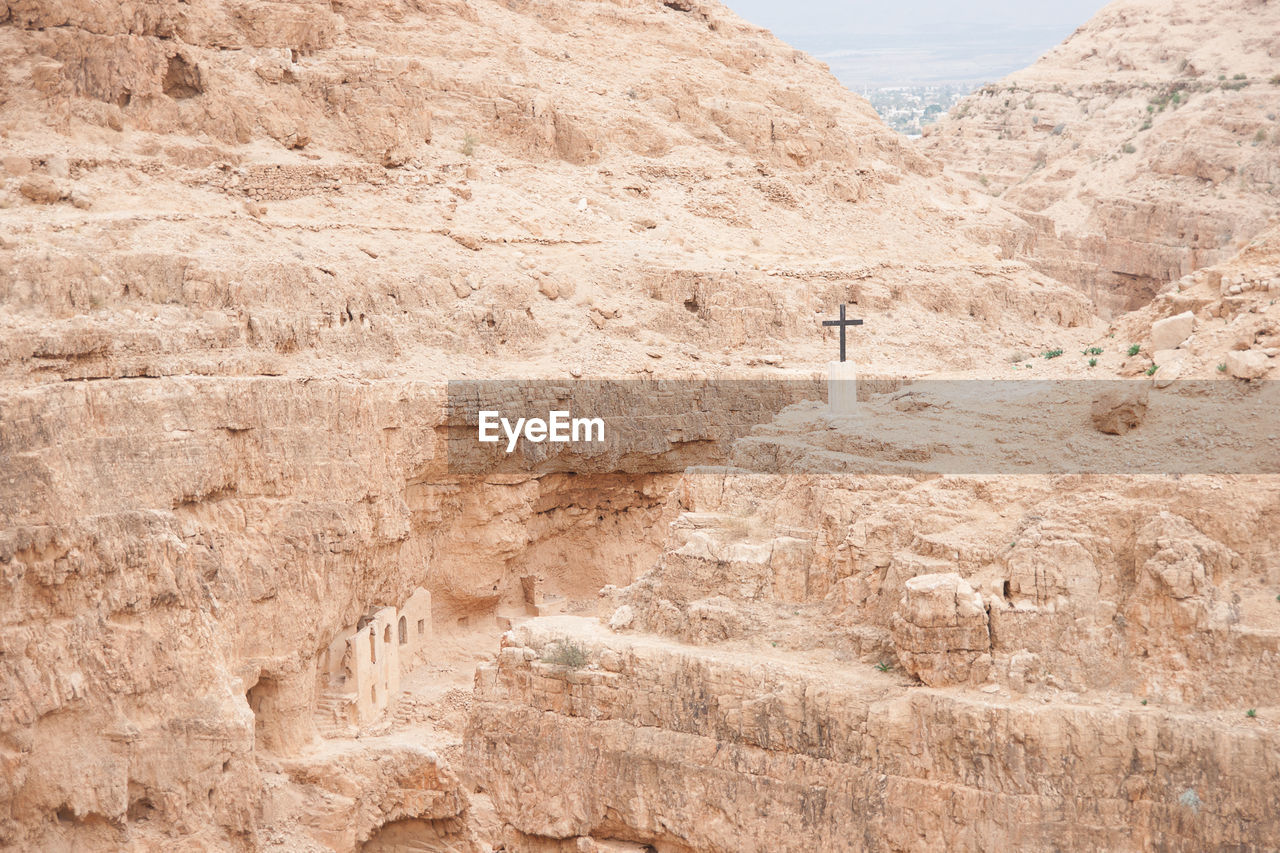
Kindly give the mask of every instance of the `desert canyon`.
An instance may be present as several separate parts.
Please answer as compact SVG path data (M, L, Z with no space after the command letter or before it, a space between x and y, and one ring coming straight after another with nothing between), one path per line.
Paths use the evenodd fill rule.
M846 302L866 323L850 333L860 406L927 417L945 407L913 389L928 380L1122 380L1138 392L1102 410L1015 400L996 418L970 413L975 432L1036 429L1067 455L1170 459L1230 449L1230 437L1190 439L1174 398L1185 380L1221 383L1246 414L1238 426L1280 453L1280 422L1271 391L1280 342L1280 4L1258 0L1116 0L1033 66L974 93L917 141L898 136L818 62L710 0L0 0L0 850L574 853L975 850L1280 850L1280 480L1273 465L1222 473L935 472L965 447L864 436L803 403L741 438L674 407L663 454L725 441L723 453L677 470L636 459L614 469L478 476L449 467L449 380L811 380L834 357L836 336L820 323Z

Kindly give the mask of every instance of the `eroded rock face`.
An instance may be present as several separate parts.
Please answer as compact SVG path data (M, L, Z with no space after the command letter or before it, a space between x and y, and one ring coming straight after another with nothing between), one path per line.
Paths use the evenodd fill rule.
M440 627L490 626L525 604L520 579L538 574L560 599L592 600L601 585L627 586L660 555L674 477L549 475L488 482L450 475L442 437L445 380L463 375L626 376L740 367L742 344L784 352L798 365L824 360L830 346L814 316L851 298L886 315L873 334L908 361L970 360L1033 327L1059 331L1091 323L1092 307L1079 294L955 235L953 223L987 216L820 66L714 3L564 4L177 2L107 4L0 1L0 124L6 133L0 182L0 696L0 844L30 849L161 845L178 833L213 848L286 846L325 831L335 847L444 832L461 815L416 799L409 782L332 764L314 772L346 781L338 792L278 769L318 750L315 709L331 698L318 678L335 638L350 636L373 609L401 606L417 587L428 589ZM752 623L712 590L671 608L707 644L749 630ZM778 545L779 584L792 598L817 594L802 551ZM947 342L957 334L984 343L961 353ZM924 324L937 329L924 346L907 338ZM346 790L368 782L373 802Z
M1280 746L1275 731L1239 726L1215 733L1206 729L1207 718L1128 704L1103 708L983 701L984 694L916 689L866 675L693 648L651 638L608 635L595 625L542 619L507 636L497 662L477 672L477 701L466 745L518 850L590 849L594 838L653 844L659 849L708 851L847 850L851 837L869 849L908 849L1082 846L1135 851L1148 843L1177 845L1263 843L1278 826L1255 779L1273 774L1267 752ZM541 663L540 647L567 631L592 646L592 664L573 672ZM1196 809L1209 787L1192 780L1212 771L1217 800L1231 804L1227 813ZM1065 793L1085 811L1112 814L1108 821L1082 821L1058 808ZM609 670L592 665L608 654L618 663Z
M1108 5L1035 64L969 96L948 116L925 130L922 149L1000 200L1018 218L995 234L1007 256L1024 258L1041 270L1092 295L1102 307L1118 311L1140 307L1166 284L1196 269L1228 259L1266 226L1280 191L1273 175L1280 141L1273 117L1278 88L1272 34L1280 30L1280 11L1272 4L1240 0L1230 2L1150 0L1121 0Z
M818 365L832 349L814 318L842 301L876 314L864 346L904 374L993 363L1029 338L1075 335L1094 321L1089 300L987 246L1019 231L895 136L820 66L714 3L196 2L0 2L0 122L6 134L0 212L0 845L23 849L165 848L179 838L207 849L470 850L478 818L466 802L482 782L512 848L738 850L1265 846L1280 833L1268 795L1276 737L1263 701L1280 677L1262 589L1275 581L1275 485L923 477L909 467L935 452L845 435L761 436L741 452L846 458L854 475L553 475L480 480L451 475L443 438L444 380L461 375L636 376ZM370 615L427 588L439 627L510 623L609 586L613 629L571 618L517 627L479 674L465 746L432 753L399 731L318 740L325 653ZM1267 320L1231 281L1214 308L1263 347ZM586 665L557 664L549 645L582 643ZM1264 704L1260 724L1223 724L1220 714ZM899 466L893 474L861 475L862 452ZM1107 228L1148 211L1100 204ZM974 691L988 651L996 697ZM887 665L902 662L939 686L918 685ZM393 721L422 706L389 703Z
M981 595L956 573L918 575L906 581L899 611L894 613L891 623L891 631L898 658L907 672L931 687L984 682L990 666L990 640L987 614Z
M535 620L508 633L497 662L480 670L466 745L517 850L568 849L609 839L681 850L841 850L855 836L869 849L1092 847L1136 851L1148 846L1265 845L1277 827L1251 777L1275 773L1254 751L1276 737L1275 727L1243 713L1270 697L1280 655L1274 635L1275 520L1280 514L1274 478L1018 477L773 476L710 469L686 472L679 494L686 516L673 525L664 556L647 576L614 594L627 618L608 628L599 620ZM767 558L786 540L803 540L806 578L826 581L800 596L781 580L795 573L795 562ZM1219 794L1232 816L1202 820L1207 786L1192 779L1206 768L1223 774ZM751 627L734 635L699 635L689 628L710 608ZM548 665L546 649L569 639L586 650L579 669ZM829 430L804 435L779 427L775 441L817 442L833 465ZM547 799L534 780L555 771L566 781ZM1076 814L1114 814L1114 821L1079 821ZM1227 769L1234 761L1253 762L1244 774ZM1169 427L1157 410L1146 428ZM1077 806L1061 810L1063 790Z
M265 824L301 824L307 828L306 836L326 849L372 851L397 850L397 844L440 849L452 853L482 853L469 823L467 795L455 773L434 753L425 749L383 744L370 747L356 746L341 747L322 756L283 760L278 773L269 779L263 807Z

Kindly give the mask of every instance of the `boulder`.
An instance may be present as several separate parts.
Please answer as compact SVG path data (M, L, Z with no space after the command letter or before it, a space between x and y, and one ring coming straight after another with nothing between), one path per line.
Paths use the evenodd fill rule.
M0 158L0 165L7 175L15 177L23 177L29 174L32 170L31 162L29 158L22 156L12 155L8 155Z
M980 683L986 679L991 664L988 616L980 594L957 573L936 573L916 576L906 581L903 596L891 620L891 631L899 660L906 671L930 686Z
M1160 388L1168 387L1180 376L1182 369L1182 362L1185 352L1184 350L1169 349L1156 351L1153 355L1153 363L1159 367L1153 377L1153 383L1155 387Z
M1091 420L1097 430L1107 434L1122 435L1140 424L1145 417L1148 405L1149 387L1146 383L1113 383L1093 401L1091 409Z
M1243 351L1232 351L1227 354L1226 361L1227 372L1234 377L1248 380L1262 378L1269 370L1269 359L1263 352L1255 350L1247 350Z
M631 627L636 615L634 609L629 605L624 604L616 609L609 621L609 627L615 631L620 631Z
M1189 310L1180 314L1157 321L1152 325L1151 334L1151 343L1153 351L1172 349L1180 345L1192 334L1194 327L1194 316Z
M25 197L38 204L54 204L67 196L67 192L59 186L57 182L45 175L33 175L20 183L19 192Z

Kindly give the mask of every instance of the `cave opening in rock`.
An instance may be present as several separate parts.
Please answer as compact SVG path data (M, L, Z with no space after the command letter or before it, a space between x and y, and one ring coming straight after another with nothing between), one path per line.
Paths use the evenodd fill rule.
M177 100L190 98L202 94L204 90L201 83L199 69L180 55L175 55L169 59L166 73L163 79L163 90L165 94Z
M255 748L273 752L281 745L280 732L281 692L280 682L276 678L264 675L246 692L246 699L255 719Z
M380 827L371 837L360 846L360 853L400 853L410 851L450 851L468 849L465 842L467 829L464 821L456 818L425 819L417 818L407 818L388 822Z

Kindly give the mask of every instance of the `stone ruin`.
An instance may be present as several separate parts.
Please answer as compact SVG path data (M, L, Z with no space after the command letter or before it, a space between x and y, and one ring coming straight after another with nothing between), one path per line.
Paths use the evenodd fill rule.
M317 670L316 724L322 734L337 736L374 722L390 708L399 694L401 678L421 661L432 635L430 592L419 586L400 609L391 606L373 607L352 626L333 640L324 651Z

